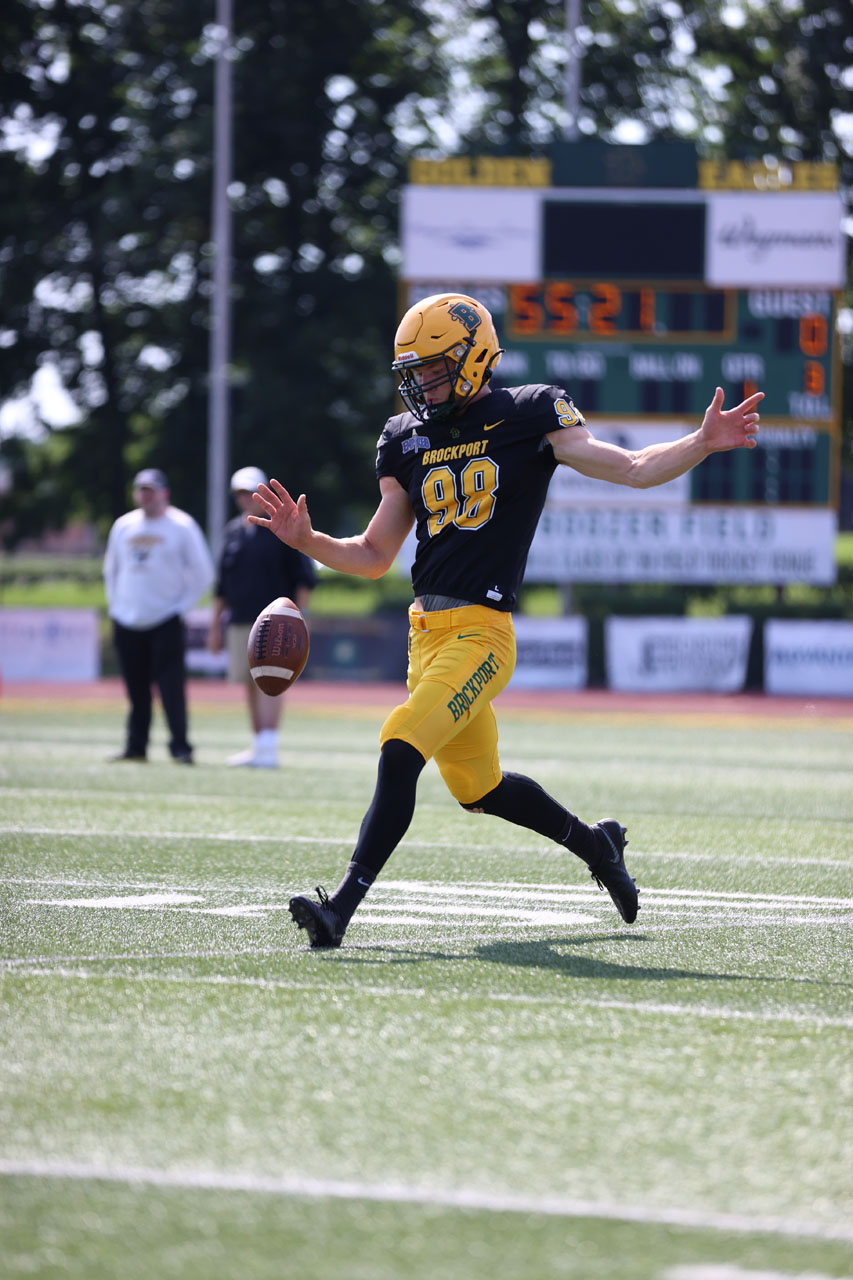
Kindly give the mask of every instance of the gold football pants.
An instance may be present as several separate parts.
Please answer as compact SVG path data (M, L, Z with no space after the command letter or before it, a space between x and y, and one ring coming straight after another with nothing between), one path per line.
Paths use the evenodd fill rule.
M427 759L434 758L446 786L460 804L473 804L501 782L497 725L491 702L508 684L515 668L516 652L515 636L511 614L479 606L464 607L426 613L410 608L408 700L393 710L382 727L380 742L399 738L416 748Z

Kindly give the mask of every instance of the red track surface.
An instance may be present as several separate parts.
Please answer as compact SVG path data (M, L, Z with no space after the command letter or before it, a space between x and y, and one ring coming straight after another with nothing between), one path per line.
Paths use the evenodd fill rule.
M773 697L756 693L726 695L704 694L625 694L601 689L572 691L509 689L496 700L496 709L566 714L650 714L659 716L708 715L750 719L783 718L807 721L853 719L853 698ZM290 705L311 707L360 706L389 709L405 698L405 687L401 684L329 682L302 680L285 695ZM124 689L119 678L108 678L90 683L62 682L16 682L3 685L0 711L2 715L2 703L83 701L124 702ZM243 705L243 688L221 680L190 680L188 686L190 704Z

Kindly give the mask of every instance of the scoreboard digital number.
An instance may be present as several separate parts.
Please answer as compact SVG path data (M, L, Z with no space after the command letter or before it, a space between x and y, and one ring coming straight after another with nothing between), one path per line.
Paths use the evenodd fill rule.
M583 405L588 411L637 415L701 413L707 402L709 386L723 385L730 405L759 388L765 392L762 415L826 423L834 418L831 390L836 300L830 291L714 290L699 286L628 282L613 279L588 282L564 279L507 286L504 313L498 317L507 348L524 352L531 380L553 381L563 372L581 376Z

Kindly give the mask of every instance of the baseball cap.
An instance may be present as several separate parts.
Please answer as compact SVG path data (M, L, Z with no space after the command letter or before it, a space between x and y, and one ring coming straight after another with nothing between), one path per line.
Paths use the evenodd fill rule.
M267 484L267 477L261 469L253 466L246 466L235 471L231 478L231 491L235 493L243 491L254 492L260 484Z
M168 488L168 481L164 472L158 469L152 468L140 470L133 479L133 487Z

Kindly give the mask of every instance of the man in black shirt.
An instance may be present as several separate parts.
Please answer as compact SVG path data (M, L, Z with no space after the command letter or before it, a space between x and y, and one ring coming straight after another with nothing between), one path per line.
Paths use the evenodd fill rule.
M501 352L491 316L478 300L459 294L440 294L413 305L396 331L394 362L406 411L389 419L379 440L377 464L381 501L364 533L341 540L313 530L304 493L296 502L276 479L257 493L265 514L249 516L251 522L270 528L281 540L336 570L376 579L391 566L414 522L416 531L407 701L392 711L382 728L377 786L344 878L331 897L318 888L319 901L300 894L290 899L290 914L315 947L338 947L351 917L410 824L414 810L417 780L427 760L433 757L451 794L470 812L493 814L550 838L581 858L628 924L636 919L639 893L624 863L625 828L614 818L588 825L525 776L501 771L492 699L510 682L516 656L511 613L552 474L560 463L594 478L641 488L662 484L692 469L714 451L755 447L760 391L724 412L722 388L717 388L698 430L678 440L631 451L594 439L564 388L532 385L493 391L489 383Z
M267 479L258 467L243 467L232 475L231 490L240 513L226 525L218 567L212 618L208 636L208 649L216 654L227 644L229 679L245 685L253 740L251 748L229 757L228 765L275 769L278 762L278 733L284 698L267 696L255 684L250 674L248 658L248 640L251 627L261 610L278 596L288 596L303 612L307 607L316 578L314 567L307 557L249 522L249 513L260 510L253 497L254 490Z

